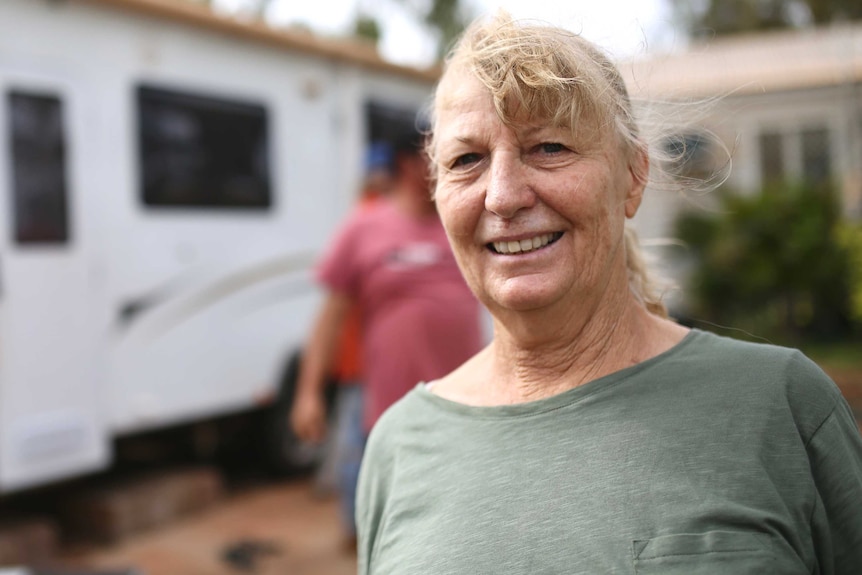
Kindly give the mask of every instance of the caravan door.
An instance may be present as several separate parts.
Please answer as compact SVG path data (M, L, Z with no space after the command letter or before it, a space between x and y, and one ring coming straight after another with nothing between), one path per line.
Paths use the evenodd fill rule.
M87 259L87 242L92 242L79 202L84 186L82 157L88 153L82 129L85 100L69 82L15 74L0 67L0 263L0 492L26 488L96 469L106 463L108 452L100 406L99 379L96 366L94 307L91 301L91 264Z

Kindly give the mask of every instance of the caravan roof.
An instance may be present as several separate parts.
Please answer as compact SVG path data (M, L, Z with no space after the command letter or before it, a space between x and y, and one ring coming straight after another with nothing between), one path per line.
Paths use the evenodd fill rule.
M209 29L213 31L284 48L286 50L303 52L324 58L354 63L368 68L391 72L434 83L440 75L440 69L437 65L425 70L396 64L383 59L372 45L362 41L321 37L307 31L277 29L258 21L245 21L219 15L206 6L189 1L171 0L75 0L81 2L106 6L179 22L192 26Z

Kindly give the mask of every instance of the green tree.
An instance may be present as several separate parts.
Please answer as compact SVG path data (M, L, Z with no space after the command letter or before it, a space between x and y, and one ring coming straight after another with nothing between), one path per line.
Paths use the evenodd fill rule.
M437 57L442 58L473 17L473 11L460 0L397 0L424 26L437 37ZM381 27L379 16L359 8L353 26L353 36L377 43L383 31ZM243 12L255 14L259 19L264 19L267 11L273 4L282 1L286 2L291 0L243 0L242 7ZM218 0L184 0L213 6Z
M675 233L688 247L697 264L688 291L693 317L717 324L743 329L784 342L797 342L804 339L825 339L847 335L859 325L854 316L851 292L852 273L851 254L841 235L844 226L835 194L826 186L802 185L786 185L765 190L759 194L745 196L723 191L718 214L686 213L677 220Z
M862 19L862 2L859 0L808 0L805 2L811 15L812 22L816 24L826 23L838 20L857 20Z
M472 19L473 12L458 0L433 0L429 2L418 0L398 0L404 5L411 10L422 23L435 33L437 37L437 58L442 58L447 52Z
M669 0L675 18L692 37L699 37L815 25L844 20L855 20L862 19L862 0L702 0L696 3L689 0Z
M358 38L366 40L375 45L379 42L381 35L380 25L376 19L367 15L359 15L354 24L354 35Z

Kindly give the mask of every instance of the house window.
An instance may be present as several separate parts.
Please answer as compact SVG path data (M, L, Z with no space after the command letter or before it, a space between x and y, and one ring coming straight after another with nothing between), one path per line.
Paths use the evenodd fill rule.
M268 121L266 108L259 104L184 92L146 85L138 87L137 93L141 199L146 206L168 208L242 209L260 210L272 205L269 166Z
M762 184L767 185L774 184L785 180L787 176L784 163L784 145L782 134L775 132L765 132L760 134L759 140L760 148L760 161L762 180Z
M13 91L7 94L7 105L10 129L9 133L12 168L11 200L14 240L19 244L62 244L69 241L69 228L66 165L66 149L63 119L63 107L59 96Z
M702 133L692 132L672 136L665 140L664 147L670 163L670 169L677 174L689 177L702 177L715 167L711 164L713 159L709 145L709 140Z
M826 128L804 129L801 133L802 159L802 175L805 181L816 184L826 182L831 177L831 155L829 133Z

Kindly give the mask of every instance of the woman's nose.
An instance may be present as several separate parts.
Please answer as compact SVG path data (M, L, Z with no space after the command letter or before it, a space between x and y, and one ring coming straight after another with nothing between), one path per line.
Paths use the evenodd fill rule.
M498 216L507 219L514 217L516 213L522 209L532 207L535 202L535 194L529 183L527 175L527 168L515 154L500 154L491 158L491 163L485 197L485 209Z

